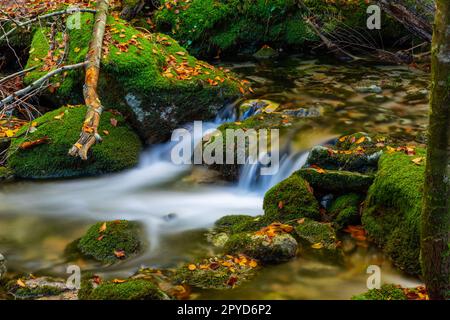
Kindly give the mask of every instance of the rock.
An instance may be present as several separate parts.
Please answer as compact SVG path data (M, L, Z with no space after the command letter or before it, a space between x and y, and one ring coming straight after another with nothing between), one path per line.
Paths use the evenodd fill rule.
M205 62L200 61L191 56L178 43L168 36L160 34L148 34L135 29L128 23L120 19L116 20L112 17L108 17L107 36L113 38L102 60L98 91L104 109L113 108L123 112L143 139L149 143L160 142L169 138L173 130L193 120L208 120L215 117L218 111L226 103L241 95L240 90L241 85L232 73L217 69ZM83 103L82 88L85 73L81 69L67 72L63 75L52 78L50 90L43 92L42 98L57 106L65 103L78 104ZM94 16L89 13L81 13L81 29L68 28L70 40L69 54L66 64L78 63L85 60L92 31ZM46 27L35 33L32 45L32 50L26 67L41 65L48 53L48 43L44 37L49 31ZM39 67L24 78L25 83L29 84L45 73ZM111 32L112 27L121 32ZM122 50L117 49L120 43Z
M314 196L308 183L298 175L295 174L276 185L266 192L263 206L265 214L265 217L274 221L285 222L299 219L305 217L320 220L319 206L318 202Z
M253 100L249 100L245 101L240 105L239 110L239 120L245 120L254 115L262 113L271 113L276 111L280 105L278 103L268 100L255 99Z
M311 185L315 192L341 194L352 192L362 193L368 190L374 180L373 176L361 174L361 173L346 171L326 170L322 171L314 168L306 168L300 170L295 173L307 181Z
M37 125L33 133L26 133L31 125L26 125L19 130L9 149L8 168L14 171L15 176L20 178L43 179L91 176L120 171L135 166L138 162L140 152L142 147L139 138L126 124L123 117L107 112L103 112L98 132L103 136L103 142L98 144L94 145L87 161L68 156L68 151L79 137L87 108L83 106L68 106L50 112L34 120L33 124ZM27 149L20 148L23 143L36 141L40 139L46 139L46 142ZM111 125L111 119L117 120L117 126Z
M66 299L74 300L76 296L76 289L68 288L65 280L48 277L41 277L33 278L30 277L26 278L11 280L7 285L8 292L13 295L17 299L51 299L55 300Z
M370 93L381 94L383 91L383 89L377 85L371 85L367 86L358 86L354 89L358 92L361 93Z
M4 256L0 253L0 281L5 275L7 271L6 260Z
M292 259L296 256L298 245L296 240L290 235L285 233L283 234L277 234L272 237L267 235L263 235L248 233L242 233L231 236L225 245L224 251L229 254L242 254L256 259L264 263L278 263L288 261Z
M142 279L128 279L123 282L103 282L97 286L93 287L92 283L83 282L83 285L92 287L90 288L85 288L79 292L78 297L81 300L170 300L170 297L150 281Z
M343 257L339 242L335 231L329 223L323 223L303 218L295 228L295 235L302 249L306 254L310 254L326 261L334 260L341 261Z
M218 290L231 289L241 285L253 277L255 273L258 263L252 259L242 256L232 256L228 255L223 257L213 257L199 261L196 263L188 264L184 265L175 271L173 279L175 283L184 284L204 289L214 289Z
M365 98L366 101L374 103L384 103L388 101L389 101L389 97L388 97L384 95L378 94L374 94L366 97Z
M4 167L0 166L0 182L4 182L13 180L14 176L14 171L7 167Z
M103 263L114 263L124 259L127 259L141 251L144 243L140 239L141 231L138 223L124 220L115 220L117 221L99 222L90 227L84 236L79 239L77 246L78 250L85 256L93 258Z
M328 211L333 217L333 221L337 228L341 229L349 225L357 225L361 223L360 210L361 196L358 194L353 193L349 194L343 195L333 201Z
M363 294L357 295L352 297L352 300L407 300L407 297L402 289L397 286L390 284L385 284L379 289L372 289Z
M265 45L262 48L256 52L253 56L258 59L270 59L278 57L279 53L275 50L269 46Z
M409 156L402 152L387 153L382 156L379 163L379 170L376 175L373 185L369 189L362 215L362 223L370 238L383 248L386 253L390 256L396 266L410 274L421 275L420 259L420 230L425 164L417 165L411 161L419 157L426 157L426 150L417 148L415 156Z

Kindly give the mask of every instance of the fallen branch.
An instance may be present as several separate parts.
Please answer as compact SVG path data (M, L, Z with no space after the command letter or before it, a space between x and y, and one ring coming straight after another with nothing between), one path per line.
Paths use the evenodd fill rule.
M18 28L22 28L40 20L47 19L53 17L67 14L71 14L79 12L88 13L96 13L96 10L92 9L70 8L72 9L67 9L53 12L35 17L23 22L13 21L16 25L17 26L13 28L6 32L1 36L0 37L0 41L1 41L17 30Z
M50 72L42 77L38 79L28 86L22 89L17 91L0 101L0 108L2 108L8 104L16 98L23 96L32 91L38 88L49 79L54 76L68 70L71 70L83 67L87 65L87 62L83 62L77 64L64 66L54 70Z
M109 5L109 0L99 0L97 3L97 13L95 19L93 35L88 49L85 82L83 91L85 102L88 108L79 139L69 151L69 155L74 156L79 156L82 160L87 160L87 154L91 146L101 139L98 133L98 127L103 109L101 102L97 93L97 89L100 70L100 66L103 40L104 36Z
M13 74L7 76L1 79L0 80L0 84L1 84L15 78L33 70L37 68L37 66L34 66L27 69L23 70L22 70Z
M428 42L431 42L433 30L432 29L432 24L422 17L409 10L403 5L398 1L384 0L378 0L380 7L389 15L395 19L399 22L412 33L417 36Z

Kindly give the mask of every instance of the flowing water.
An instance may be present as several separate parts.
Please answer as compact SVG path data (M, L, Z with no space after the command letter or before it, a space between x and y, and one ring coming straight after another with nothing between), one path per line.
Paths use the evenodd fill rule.
M258 165L244 165L240 181L234 185L227 184L203 169L189 166L176 166L170 160L171 143L151 147L143 153L138 167L123 173L108 176L75 180L40 182L17 182L2 186L0 190L0 252L7 257L9 269L18 272L52 274L64 276L66 264L63 255L65 246L82 235L90 224L97 221L120 219L138 220L146 227L148 245L143 255L107 268L90 261L76 261L85 270L91 270L106 277L123 277L131 275L141 266L160 268L171 268L212 251L204 239L204 231L220 217L230 214L261 215L264 192L302 166L305 162L310 148L343 134L358 131L390 133L408 139L420 137L426 125L427 113L427 100L423 93L428 84L426 74L406 67L338 64L295 56L280 60L260 63L254 62L224 63L227 67L252 81L258 98L272 100L281 104L281 108L315 110L316 116L307 118L307 125L293 128L281 158L280 170L276 176L258 176ZM236 289L227 291L195 290L192 298L216 299L220 298L239 299L346 299L366 289L366 267L372 264L382 265L382 281L411 285L417 284L417 280L408 278L394 269L376 247L357 247L352 251L345 268L303 257L285 264L265 268L255 279ZM385 89L378 95L354 87L362 81L380 83ZM205 124L206 128L216 128L221 122L233 120L227 108L215 121Z

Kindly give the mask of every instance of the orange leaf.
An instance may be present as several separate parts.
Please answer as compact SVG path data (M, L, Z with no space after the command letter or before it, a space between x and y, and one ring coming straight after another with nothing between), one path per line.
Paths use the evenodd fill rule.
M189 270L192 271L196 270L197 268L198 267L194 264L190 264L188 267Z
M116 250L115 249L114 254L117 258L124 258L126 256L124 251L122 250Z
M27 287L26 286L26 284L20 279L18 279L16 283L18 283L16 284L23 288Z
M99 229L100 234L101 233L103 232L107 229L107 225L106 222L104 222Z

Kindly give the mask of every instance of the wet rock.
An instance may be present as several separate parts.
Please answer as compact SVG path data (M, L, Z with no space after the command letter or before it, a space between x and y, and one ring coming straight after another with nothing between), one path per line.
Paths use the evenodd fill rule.
M379 289L372 289L365 293L358 295L352 297L352 300L407 300L407 297L402 289L395 285L389 284L385 284Z
M361 221L360 212L361 196L358 194L353 193L349 194L343 195L334 200L331 205L328 211L332 216L334 224L337 228L337 229L341 229L349 225L358 225Z
M367 86L358 86L354 89L358 92L361 93L370 93L381 94L383 90L380 86L376 85L371 85Z
M15 175L20 178L43 179L91 176L120 171L133 167L137 164L142 146L140 139L129 127L122 116L107 112L103 112L99 127L99 132L103 138L103 142L93 146L91 150L87 161L67 155L68 151L79 138L81 127L87 110L86 106L68 106L47 113L33 121L37 129L32 132L24 133L30 129L30 125L26 125L19 130L9 149L8 168L14 171ZM19 148L23 143L36 141L44 138L46 142L27 149ZM111 125L111 119L118 121L116 126Z
M366 97L365 98L366 101L374 103L383 103L389 101L389 98L386 96L378 94L373 94L375 95L370 95Z
M34 300L38 299L67 300L76 300L76 289L68 288L65 280L48 277L40 277L34 278L27 277L29 278L20 278L15 280L11 280L7 285L7 291L17 299L21 299Z
M254 276L258 266L258 263L253 259L243 256L228 256L212 257L193 263L184 265L176 270L173 279L174 282L180 284L185 284L204 289L211 289L222 290L231 289L241 285L250 279Z
M114 263L128 258L142 251L143 243L140 237L142 232L138 223L124 220L115 220L117 221L99 222L90 227L84 236L76 242L76 247L83 255L104 263Z
M128 279L121 281L103 282L98 285L95 285L91 282L83 281L82 285L86 286L79 292L78 296L79 300L170 300L170 297L165 293L156 285L150 281L142 279Z
M303 252L306 254L310 254L319 258L330 261L331 260L338 261L343 258L342 251L340 247L340 243L337 238L336 233L330 223L323 223L303 218L295 228L295 236L298 240Z
M266 217L272 220L276 220L280 222L285 222L294 220L305 217L311 218L316 220L320 219L319 206L317 199L313 195L313 191L306 180L305 180L299 175L295 174L276 185L266 192L263 206Z
M4 182L13 180L14 178L14 171L9 168L0 166L0 182Z
M366 192L373 182L374 178L373 176L363 174L355 172L346 171L326 170L322 171L314 168L306 168L298 171L295 173L307 181L315 191L326 193L341 194L351 192Z
M379 162L379 170L376 174L373 185L369 189L362 215L362 223L371 240L383 247L386 254L390 256L395 265L409 274L421 275L420 256L420 221L422 206L422 199L424 180L425 164L417 165L412 160L419 157L426 157L426 150L417 148L415 156L408 156L404 152L384 153Z
M254 99L256 100L248 100L242 103L239 108L239 120L245 120L252 116L263 113L271 113L276 111L280 104L269 100Z
M225 245L224 251L229 254L243 254L256 259L264 263L278 263L288 261L292 259L296 256L298 245L296 240L290 234L277 234L272 237L265 235L246 233L232 235Z
M261 49L256 52L253 56L258 59L270 59L278 57L279 54L278 51L270 47L271 46L264 45Z

